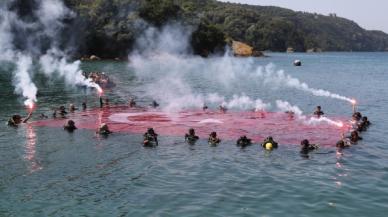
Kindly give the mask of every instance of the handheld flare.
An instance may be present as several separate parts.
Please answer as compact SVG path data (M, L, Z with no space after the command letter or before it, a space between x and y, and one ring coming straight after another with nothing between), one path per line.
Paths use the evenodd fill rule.
M35 106L34 102L32 101L28 101L30 102L26 102L26 106L28 110L30 113L34 110Z
M353 112L354 114L356 111L356 107L357 101L354 99L351 100Z
M103 89L99 86L96 87L98 92L100 96L103 95Z

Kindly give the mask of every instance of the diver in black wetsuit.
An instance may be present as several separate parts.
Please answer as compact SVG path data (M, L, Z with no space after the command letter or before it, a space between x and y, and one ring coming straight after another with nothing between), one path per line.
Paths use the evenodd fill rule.
M353 131L352 133L351 131L351 134L348 138L352 144L356 144L358 141L363 139L364 138L360 137L358 132L357 131Z
M42 112L39 116L40 119L46 119L49 117L43 113Z
M271 150L279 148L278 147L278 143L273 140L273 137L270 136L266 138L261 145L263 145L261 146L267 150Z
M219 109L222 113L226 113L228 109L227 108L226 106L222 105L221 106L220 104Z
M143 135L143 145L146 147L151 147L158 146L158 138L157 140L158 134L156 134L153 128L148 128L147 132Z
M315 110L314 115L318 117L319 119L323 114L324 116L324 112L321 110L321 106L317 106L316 108L316 112Z
M363 116L365 117L362 117L362 123L365 127L369 127L371 123L369 122L371 121L369 121L367 116Z
M87 108L87 106L86 102L83 102L82 105L82 109L84 112Z
M219 144L221 141L217 136L217 133L215 132L213 132L209 135L208 142L210 145L214 145L214 146Z
M357 122L361 120L362 116L363 115L359 112L356 112L352 115L352 119Z
M79 109L77 108L76 108L74 104L70 104L69 107L69 111L72 113L76 111L77 110Z
M160 107L159 106L159 105L154 99L151 105L150 106L154 108Z
M195 134L195 130L192 128L190 128L188 134L185 134L185 141L186 141L191 144L193 144L200 138Z
M357 131L359 132L366 131L367 129L370 125L370 123L367 117L366 116L362 117L360 124L359 122L357 126Z
M315 144L310 144L308 140L306 139L301 142L301 149L300 153L303 155L308 155L308 153L319 148L319 146Z
M131 108L136 107L136 102L132 97L129 102L129 107Z
M248 136L243 135L245 136L242 136L237 140L236 145L239 147L244 148L251 145L252 144L252 140L248 138L246 137Z
M112 130L111 132L107 124L103 123L102 123L97 132L98 134L107 136L108 135L113 133Z
M67 111L66 110L65 106L60 106L59 109L54 111L53 116L55 119L57 116L58 113L61 117L62 118L66 118Z
M75 129L76 131L77 127L75 126L75 122L72 120L68 120L68 121L64 126L64 130L65 130L71 133L74 132Z
M339 140L336 144L336 147L340 150L347 148L351 146L346 140L342 139L343 140Z

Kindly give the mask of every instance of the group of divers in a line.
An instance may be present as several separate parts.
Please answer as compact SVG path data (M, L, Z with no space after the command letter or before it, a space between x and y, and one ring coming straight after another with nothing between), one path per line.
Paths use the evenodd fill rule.
M360 137L360 133L366 131L371 124L367 117L362 115L360 112L355 112L352 116L353 130L347 138L343 135L341 139L336 143L336 147L341 150L349 147L357 143L363 137ZM154 147L158 146L158 135L153 128L148 128L143 137L143 147ZM311 144L308 139L303 139L300 144L301 146L300 154L306 154L319 148L319 144ZM13 115L9 120L7 125L15 127L23 123L26 123L32 116L32 112L30 112L27 117L23 119L20 115ZM278 142L275 141L272 136L268 136L261 144L263 148L270 151L278 148ZM196 134L194 129L190 128L185 136L185 141L192 145L194 145L199 138ZM255 143L245 135L244 135L237 140L236 145L239 147L244 148ZM208 138L208 143L213 146L217 146L222 140L217 136L217 132L211 132ZM114 133L109 129L108 124L102 123L99 127L96 133L105 136ZM67 113L65 106L60 106L59 108L54 110L53 118L61 117L62 118L66 118ZM77 129L74 120L68 120L64 126L64 130L71 132ZM321 106L317 106L313 114L319 118L324 115ZM100 96L100 107L109 106L109 100L106 98L104 102ZM73 113L78 109L71 103L68 110ZM134 99L129 100L129 107L136 107L136 103ZM155 100L149 105L156 109L159 105ZM228 110L223 105L219 107L220 112L225 112ZM86 102L82 102L82 109L84 112L87 108ZM49 118L45 115L41 114L39 118ZM205 104L202 109L207 111L208 107ZM290 111L287 114L294 113Z

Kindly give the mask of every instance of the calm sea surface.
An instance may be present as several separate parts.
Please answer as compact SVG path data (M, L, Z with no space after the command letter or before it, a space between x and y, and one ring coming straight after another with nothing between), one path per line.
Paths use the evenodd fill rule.
M267 58L256 59L255 64L265 66L269 63L315 88L320 88L358 99L360 111L368 116L373 124L368 132L364 133L362 142L339 155L335 153L335 148L324 148L307 159L300 156L298 145L285 145L269 154L255 145L242 150L236 147L233 142L223 142L218 148L210 147L204 138L194 146L189 146L179 137L161 137L159 148L145 149L140 144L143 136L134 134L114 134L106 139L96 137L94 131L80 130L70 135L59 128L33 127L27 124L16 129L7 127L4 122L14 113L25 114L23 99L14 94L10 72L2 70L0 74L0 141L0 216L361 216L387 216L388 210L388 53L334 53L312 54L274 54ZM272 103L278 99L286 100L298 106L308 114L317 105L321 105L328 114L350 116L352 108L347 102L316 96L295 89L248 86L244 92L251 97L257 97ZM52 108L64 104L74 103L79 106L88 97L89 108L97 105L97 98L81 89L66 86L60 79L48 79L38 74L34 78L39 88L39 106L36 116L41 113L49 114ZM81 65L85 71L98 70L108 72L117 84L116 88L107 94L113 103L123 103L131 96L142 96L147 81L140 81L125 62L92 62ZM195 91L204 93L215 91L218 87L207 87L193 85ZM292 67L294 59L302 59L303 67ZM220 89L219 93L230 97L233 93ZM150 99L140 99L139 103L148 104ZM192 73L192 81L199 82ZM249 60L241 59L242 65Z

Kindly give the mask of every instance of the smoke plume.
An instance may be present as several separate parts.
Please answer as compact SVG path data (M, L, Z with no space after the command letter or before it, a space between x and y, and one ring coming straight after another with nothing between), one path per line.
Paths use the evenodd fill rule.
M325 90L312 88L306 84L280 70L276 71L275 67L272 63L264 67L258 65L254 58L234 58L228 51L224 56L216 57L203 58L191 55L188 42L190 31L178 25L169 25L160 30L152 28L146 31L144 35L137 40L137 49L129 56L130 62L130 66L146 87L146 91L142 97L156 100L167 110L178 110L183 108L192 107L198 108L205 104L212 106L224 105L229 108L246 110L247 109L265 110L270 108L270 103L266 103L259 99L254 99L249 95L253 91L248 87L260 87L265 86L281 88L291 88L307 92L316 96L328 97L351 102L352 100L346 97ZM217 94L222 92L225 96ZM319 119L320 122L325 119ZM317 121L312 119L312 122Z
M309 117L305 116L300 108L296 106L292 105L288 102L280 100L277 100L276 103L278 109L283 112L291 112L295 115L298 120L308 125L315 125L323 123L326 123L334 126L341 127L344 125L341 121L335 121L330 119L326 117L319 117L321 118L315 117Z
M60 43L62 40L62 31L64 27L64 19L73 17L74 13L64 6L63 1L57 0L39 0L28 2L28 8L23 8L23 10L29 10L27 14L19 14L20 7L25 7L24 3L16 0L12 0L7 2L0 4L0 61L13 63L14 67L13 75L14 79L15 92L26 98L25 104L30 104L37 101L36 95L38 90L32 79L34 74L39 67L33 67L37 62L45 75L50 76L57 74L63 78L70 85L86 85L84 86L99 88L97 85L84 78L80 69L80 61L72 62L67 60L66 50L60 51Z

